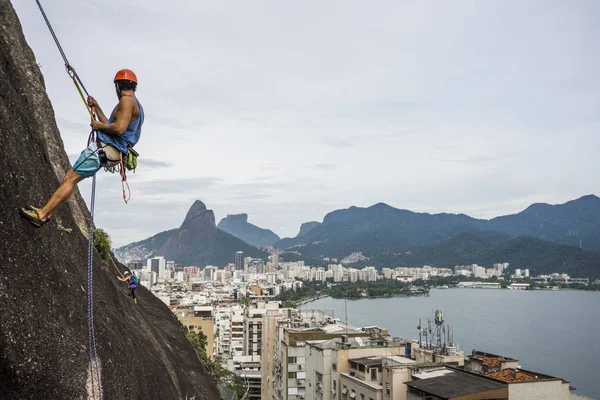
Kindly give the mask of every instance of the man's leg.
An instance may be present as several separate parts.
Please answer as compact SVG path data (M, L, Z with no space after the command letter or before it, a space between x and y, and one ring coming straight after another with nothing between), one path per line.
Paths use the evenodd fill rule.
M73 168L66 173L61 184L44 207L40 209L30 206L19 209L21 216L25 218L29 223L38 228L44 225L62 203L72 195L73 190L78 183L87 177L93 176L101 167L96 143L93 143L85 149L84 149L75 163Z
M43 221L45 221L52 216L56 209L66 200L71 196L76 185L86 177L78 175L71 168L65 175L62 183L52 196L48 202L38 213L39 218Z

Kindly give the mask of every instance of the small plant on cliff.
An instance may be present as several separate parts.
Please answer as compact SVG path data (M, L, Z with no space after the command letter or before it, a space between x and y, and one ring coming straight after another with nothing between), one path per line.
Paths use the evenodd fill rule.
M108 260L111 256L111 240L109 235L103 229L96 228L94 231L94 245L96 249L100 253L102 260Z

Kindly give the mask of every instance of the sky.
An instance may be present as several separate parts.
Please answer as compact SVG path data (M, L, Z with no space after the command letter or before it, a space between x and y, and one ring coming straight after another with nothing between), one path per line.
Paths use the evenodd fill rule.
M138 170L128 175L133 197L127 206L122 202L119 176L101 171L97 186L96 225L110 232L115 248L179 226L192 203L198 198L216 213L217 222L228 214L248 213L250 222L286 237L296 235L302 222L321 220L329 212L354 205L365 207L382 201L394 207L429 213L451 212L486 218L518 212L535 202L560 203L591 193L599 194L600 102L600 2L593 0L443 1L210 1L41 0L68 57L88 89L106 111L117 103L112 80L117 69L131 68L139 79L137 95L147 113L141 139L135 149L140 153ZM34 1L12 1L45 79L68 156L74 160L85 146L90 124L88 115L64 69L63 62ZM91 180L80 183L80 191L89 202Z

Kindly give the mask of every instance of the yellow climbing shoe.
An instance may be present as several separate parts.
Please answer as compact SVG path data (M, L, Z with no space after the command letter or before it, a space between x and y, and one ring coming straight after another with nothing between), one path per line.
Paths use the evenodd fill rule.
M48 220L43 220L40 218L38 213L40 209L30 206L27 208L20 208L19 211L20 215L25 219L32 225L37 228L39 228L48 222Z

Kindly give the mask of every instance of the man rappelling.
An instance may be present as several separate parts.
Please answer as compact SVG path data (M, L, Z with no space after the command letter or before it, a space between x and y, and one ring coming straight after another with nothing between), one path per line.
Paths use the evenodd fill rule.
M81 154L73 166L65 175L62 183L49 200L42 208L30 206L20 209L20 214L32 225L38 228L48 222L55 211L62 203L70 197L76 185L81 181L96 174L102 167L109 168L121 164L121 168L125 167L123 161L140 138L141 130L144 120L144 112L141 104L135 95L138 80L134 72L128 69L124 69L117 72L114 81L116 92L119 101L108 119L94 97L89 96L87 100L89 106L96 112L98 119L91 122L92 131L97 131L97 140L91 143Z

